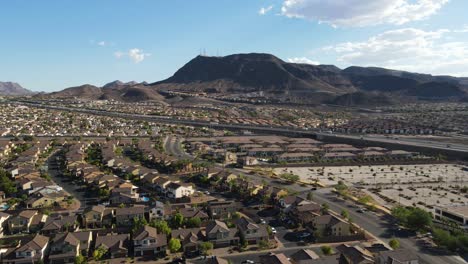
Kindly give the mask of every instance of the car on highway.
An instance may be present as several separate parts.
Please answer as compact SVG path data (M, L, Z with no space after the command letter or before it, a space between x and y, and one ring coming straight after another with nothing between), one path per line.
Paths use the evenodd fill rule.
M356 211L359 213L363 213L367 212L367 209L363 208L360 208Z

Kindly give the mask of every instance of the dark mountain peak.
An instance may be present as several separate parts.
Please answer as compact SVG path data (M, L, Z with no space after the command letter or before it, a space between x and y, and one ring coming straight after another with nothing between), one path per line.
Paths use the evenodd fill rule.
M341 89L345 89L346 92L350 92L353 88L348 81L344 80L340 74L335 68L328 67L321 67L312 65L288 63L270 54L258 53L250 53L246 54L237 54L221 57L197 56L182 67L171 77L163 81L152 84L164 88L170 87L177 89L199 90L203 91L206 89L214 90L220 92L243 93L253 91L259 91L270 92L276 94L288 94L324 92L325 93L342 93Z
M117 89L122 88L126 86L132 86L138 84L137 82L133 81L127 82L123 82L119 80L117 80L106 84L101 88L106 89Z
M119 80L114 80L116 81L110 82L108 83L101 87L105 89L109 88L112 88L116 86L119 86L124 85L124 82L123 82Z

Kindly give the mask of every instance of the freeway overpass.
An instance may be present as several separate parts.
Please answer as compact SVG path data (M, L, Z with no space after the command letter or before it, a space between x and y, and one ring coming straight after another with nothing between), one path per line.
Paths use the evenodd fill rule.
M33 107L57 110L83 113L121 118L135 119L162 123L186 125L200 127L207 127L217 129L223 129L237 131L246 130L262 134L274 134L290 136L316 138L320 140L332 142L347 143L360 146L380 146L392 149L402 149L410 151L416 151L433 155L442 154L450 158L468 160L468 145L458 144L450 144L450 147L445 143L421 139L400 139L396 140L380 136L323 133L317 130L308 130L290 127L277 127L257 125L230 124L186 119L168 116L156 116L113 112L101 110L46 105L34 102L18 101L11 102Z

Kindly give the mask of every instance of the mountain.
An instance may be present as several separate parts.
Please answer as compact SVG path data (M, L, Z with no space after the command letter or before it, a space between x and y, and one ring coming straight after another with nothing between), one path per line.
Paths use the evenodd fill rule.
M20 96L31 95L35 93L31 91L22 87L22 86L17 83L11 82L0 82L0 95L16 96Z
M351 83L332 67L328 66L317 66L305 64L299 64L287 63L272 55L268 54L250 53L252 54L237 54L224 57L216 57L198 56L190 61L180 69L171 77L163 81L151 84L154 88L167 88L179 90L202 91L208 91L222 93L241 93L255 91L262 91L266 93L277 94L283 94L287 92L291 94L314 93L339 93L354 92L355 89Z
M84 100L111 100L131 102L144 101L163 101L164 97L155 90L135 82L124 83L119 81L115 81L102 86L104 87L99 87L88 84L64 89L64 90L47 94L40 94L36 95L37 98L48 99L65 99L78 98Z
M468 94L468 79L449 76L436 76L375 67L363 67L353 66L342 70L332 65L316 65L288 63L270 54L251 53L249 54L238 54L222 57L216 57L198 56L187 63L171 77L165 80L151 84L155 89L168 90L177 90L197 92L220 93L232 96L261 91L268 97L285 98L296 98L303 101L308 100L330 101L330 97L336 98L336 103L352 104L356 103L375 102L385 103L396 100L379 100L379 97L399 99L403 101L417 99L436 99L445 100L450 98L457 100Z
M45 98L59 99L66 98L76 98L96 100L102 95L102 91L101 88L89 84L85 84L85 85L67 88L63 90L58 92L54 92L47 94L43 94L37 95L38 97Z
M365 105L388 104L421 100L435 100L458 101L468 97L468 78L460 78L449 76L438 76L374 67L364 67L352 66L345 69L341 69L333 65L317 65L289 63L269 54L257 53L237 54L221 57L196 56L167 79L150 84L142 83L114 81L105 85L101 88L88 85L69 88L59 92L46 95L55 98L77 97L96 100L109 99L127 101L142 101L151 100L169 103L177 101L167 97L171 91L177 91L197 93L206 93L227 99L237 100L238 98L267 97L271 102L302 103L327 103L345 105Z
M133 81L125 83L119 80L117 80L106 84L101 88L106 89L117 89L122 88L128 86L132 86L138 84L138 83Z

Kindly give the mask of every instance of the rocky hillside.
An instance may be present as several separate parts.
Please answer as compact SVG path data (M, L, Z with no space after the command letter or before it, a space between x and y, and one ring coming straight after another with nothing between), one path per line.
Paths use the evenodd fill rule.
M15 96L19 96L32 95L34 92L31 91L22 87L22 86L17 83L11 82L0 82L0 95Z
M164 93L168 91L202 92L231 97L241 96L251 93L257 93L275 100L286 102L310 102L314 103L329 102L346 105L363 104L384 104L420 100L446 100L455 101L468 97L468 78L458 78L450 76L437 76L373 67L361 67L353 66L343 70L333 65L316 65L289 63L269 54L253 53L249 54L238 54L222 57L197 56L182 67L171 78L151 84L115 81L105 85L101 88L89 85L69 88L59 92L45 95L54 98L62 98L77 97L89 99L110 99L128 101L153 100L164 100L160 93Z

